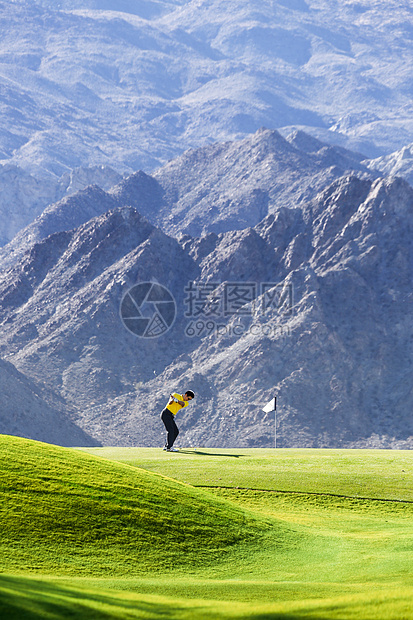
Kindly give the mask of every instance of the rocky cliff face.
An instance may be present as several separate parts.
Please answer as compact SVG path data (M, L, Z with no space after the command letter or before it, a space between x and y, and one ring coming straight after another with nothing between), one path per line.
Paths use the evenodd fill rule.
M412 143L388 155L365 161L365 165L370 169L383 175L392 176L399 176L405 178L412 186L413 182L413 143Z
M170 237L126 203L139 203L143 212L166 227L168 204L184 217L193 218L197 198L185 203L194 186L191 181L173 189L173 165L154 178L139 173L107 194L88 189L91 206L95 198L103 212L77 221L76 208L66 209L64 202L43 216L54 226L36 227L36 234L23 236L25 251L0 274L1 321L0 352L31 380L56 393L76 410L76 424L103 444L163 445L163 430L158 416L170 391L193 388L197 398L180 418L181 444L220 446L272 446L274 441L274 416L260 409L277 392L277 446L326 447L340 446L413 447L411 375L412 257L413 189L402 179L368 179L346 174L318 191L308 185L300 202L289 204L270 199L271 209L250 218L253 225L237 230L212 230L201 236L186 234ZM176 318L159 337L140 337L127 329L121 315L122 301L135 284L148 281L166 286L176 302ZM206 191L213 187L212 179L225 186L225 169L220 167L229 148L226 144L215 154L219 163ZM150 317L155 305L149 300L141 304L135 296L135 316ZM226 178L235 193L242 191L243 177ZM297 158L296 146L281 141L287 163L291 153ZM250 177L263 168L252 156ZM306 150L319 152L318 145L306 142ZM213 229L215 220L200 210ZM266 134L271 146L280 137ZM299 140L303 149L303 136L295 135L292 142ZM213 163L207 158L203 165L209 170ZM231 215L221 206L217 213Z
M151 174L139 171L123 179L110 168L99 166L76 169L58 179L34 177L16 166L6 165L0 167L0 244L9 246L0 250L1 264L11 264L30 243L56 231L66 230L116 206L133 206L152 223L175 236L184 232L194 236L240 229L258 224L268 213L277 213L281 207L294 208L306 203L335 179L351 172L364 179L398 175L412 183L412 164L411 145L386 157L370 160L361 155L337 146L331 146L301 131L293 131L284 138L276 131L262 129L242 141L214 145L189 151Z
M29 224L17 233L10 243L0 249L0 263L3 269L15 263L21 258L25 251L29 250L37 241L41 241L54 233L71 230L86 222L95 216L105 213L116 206L116 202L106 193L98 187L92 185L45 208L43 212Z

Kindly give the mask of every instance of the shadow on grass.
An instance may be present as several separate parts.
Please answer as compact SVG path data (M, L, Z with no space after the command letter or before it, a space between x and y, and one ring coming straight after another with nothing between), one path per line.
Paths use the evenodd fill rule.
M198 600L183 606L173 600L169 603L154 601L144 601L137 594L132 597L128 594L111 596L108 592L94 592L59 585L53 582L30 578L0 575L0 618L7 620L62 620L66 619L77 620L123 620L127 618L143 620L155 620L167 618L173 620L216 620L228 618L232 620L299 620L308 617L304 614L296 615L277 613L243 613L241 615L230 613L228 617L224 610L220 614L215 606L204 605ZM329 620L323 616L310 615L313 620Z
M189 449L181 448L180 450L179 448L179 453L204 456L217 457L241 458L245 455L237 454L231 454L225 453L227 454L205 452L198 449Z
M120 600L105 594L86 592L46 581L35 579L0 575L0 617L9 620L38 620L42 619L59 620L65 618L70 618L76 620L93 620L97 619L108 620L120 619L126 610L131 606L137 613L149 611L144 603L141 610L141 603Z

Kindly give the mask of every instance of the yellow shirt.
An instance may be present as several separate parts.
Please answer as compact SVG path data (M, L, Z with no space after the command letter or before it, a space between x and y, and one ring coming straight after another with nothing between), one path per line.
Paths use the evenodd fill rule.
M168 404L166 408L174 414L172 415L176 415L179 410L188 405L188 401L184 401L183 397L184 396L177 393L172 393L173 396L179 400L184 402L184 405L181 405L173 400L172 404Z

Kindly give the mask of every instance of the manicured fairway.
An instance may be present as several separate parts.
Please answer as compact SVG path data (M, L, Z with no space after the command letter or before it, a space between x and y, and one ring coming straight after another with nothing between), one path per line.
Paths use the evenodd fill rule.
M90 453L170 476L189 484L214 487L220 486L315 493L327 493L345 496L403 500L413 501L413 452L389 450L265 449L228 450L183 448L179 453L168 453L152 448L95 448L87 450Z
M0 617L12 620L47 618L104 619L148 618L205 619L245 619L293 618L410 620L413 616L413 454L407 451L257 450L188 450L172 455L157 449L138 448L64 449L22 439L0 436L0 468L2 536L0 554Z

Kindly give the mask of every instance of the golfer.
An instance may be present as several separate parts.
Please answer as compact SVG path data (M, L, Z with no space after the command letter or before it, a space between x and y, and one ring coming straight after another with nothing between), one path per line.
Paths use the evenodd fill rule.
M163 449L169 451L177 452L178 451L173 445L179 433L179 430L175 421L175 417L179 410L187 406L189 401L195 397L193 390L188 390L183 395L176 393L171 394L168 403L161 414L161 418L167 431L167 439Z

